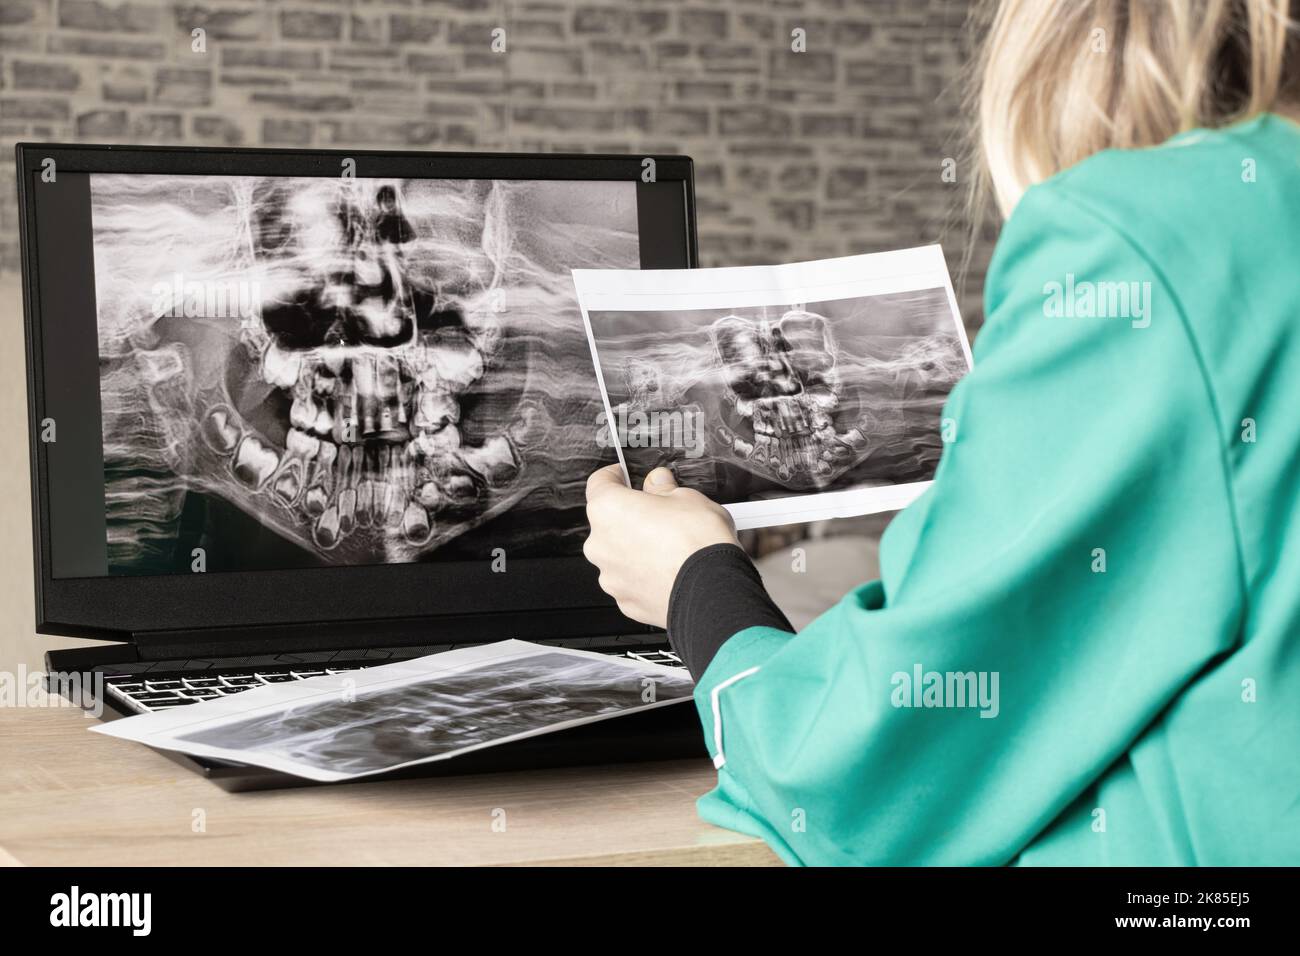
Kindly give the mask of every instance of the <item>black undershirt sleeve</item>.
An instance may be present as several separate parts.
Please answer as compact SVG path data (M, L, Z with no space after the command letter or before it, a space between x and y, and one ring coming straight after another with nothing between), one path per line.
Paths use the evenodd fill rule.
M793 632L791 625L766 592L759 573L743 549L733 543L706 546L692 554L679 569L670 595L667 628L670 643L686 665L693 678L698 681L723 643L741 630L755 626L763 626Z

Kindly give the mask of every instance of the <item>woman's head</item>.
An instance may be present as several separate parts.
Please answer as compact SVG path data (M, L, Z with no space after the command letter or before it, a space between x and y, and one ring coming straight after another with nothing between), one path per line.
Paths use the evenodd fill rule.
M1102 149L1152 146L1187 128L1220 126L1296 101L1300 79L1300 49L1290 0L986 0L981 25L986 31L974 103L978 124L974 146L982 173L978 191L991 192L1003 214L1008 215L1028 187Z

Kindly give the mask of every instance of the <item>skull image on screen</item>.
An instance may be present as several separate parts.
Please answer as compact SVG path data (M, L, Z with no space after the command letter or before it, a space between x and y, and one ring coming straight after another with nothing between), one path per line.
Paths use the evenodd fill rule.
M457 288L445 288L446 271L425 247L413 256L429 208L413 219L399 181L341 179L237 181L240 231L231 238L229 274L254 287L240 316L212 310L210 300L180 314L170 310L134 323L129 351L129 373L143 380L153 426L163 433L161 452L170 470L192 486L222 497L328 563L409 562L511 507L529 492L525 451L543 441L551 425L544 408L526 393L527 361L514 354L513 369L498 374L506 344L491 306L502 279L486 252L460 256ZM481 246L503 243L491 195L474 240ZM490 264L465 281L469 260Z
M483 375L491 339L471 333L455 310L439 310L435 292L412 282L403 249L415 237L393 184L367 185L339 197L326 217L309 203L289 204L287 222L274 222L259 235L273 257L287 225L289 236L307 229L313 253L302 286L262 306L262 325L266 341L260 357L261 380L282 392L290 407L285 454L277 459L256 437L245 436L231 449L234 436L209 414L205 435L216 452L233 452L232 472L251 490L267 488L284 506L296 508L310 525L315 547L328 551L355 534L367 539L419 549L435 537L441 519L508 485L518 474L521 459L508 431L475 445L465 441L460 430L460 396Z

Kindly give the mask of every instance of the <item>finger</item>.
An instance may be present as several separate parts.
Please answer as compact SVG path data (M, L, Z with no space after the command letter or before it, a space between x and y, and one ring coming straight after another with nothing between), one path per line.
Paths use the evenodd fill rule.
M586 496L588 501L612 488L627 488L621 465L611 464L595 471L589 476L586 486Z
M646 477L643 484L643 490L648 493L657 494L667 494L677 489L678 485L672 471L666 467L661 467L654 468Z

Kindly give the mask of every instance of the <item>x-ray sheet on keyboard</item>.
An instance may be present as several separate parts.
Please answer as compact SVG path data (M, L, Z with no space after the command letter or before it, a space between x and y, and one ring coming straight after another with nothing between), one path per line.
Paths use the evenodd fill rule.
M616 447L627 478L637 485L655 466L671 466L679 481L727 507L740 529L901 509L918 496L933 478L945 438L942 410L952 388L971 365L970 351L941 248L936 246L774 266L648 271L574 269L574 279L603 395L605 431L597 438Z
M92 728L96 732L190 755L268 768L319 781L340 781L451 758L467 752L690 699L694 686L685 670L591 652L510 640L342 674L274 684L197 705L130 717Z

